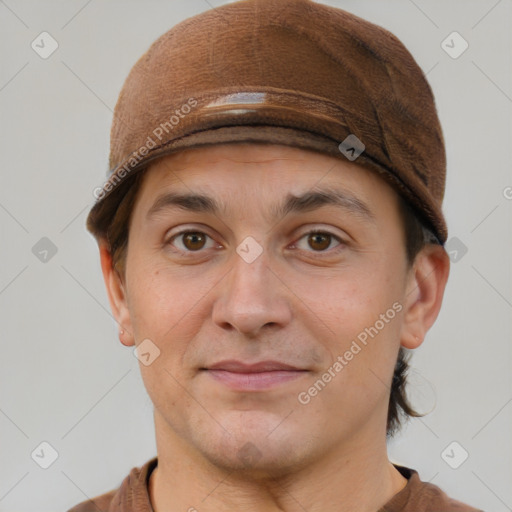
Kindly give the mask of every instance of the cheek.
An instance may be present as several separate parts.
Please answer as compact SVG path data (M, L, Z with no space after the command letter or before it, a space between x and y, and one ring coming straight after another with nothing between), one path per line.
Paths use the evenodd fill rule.
M326 338L321 337L319 328L311 324L316 339L323 344L328 353L331 364L338 361L334 388L338 388L338 394L332 399L344 401L351 399L345 395L348 387L361 399L363 394L366 400L387 392L388 382L392 374L399 345L403 306L403 290L397 275L393 275L393 266L383 258L380 262L376 261L371 265L371 270L361 269L359 272L353 269L330 279L307 283L309 306L329 329ZM311 313L307 318L313 320Z
M168 329L172 326L174 317L179 314L179 308L184 304L181 302L176 304L175 298L172 302L172 295L177 292L162 279L160 270L144 272L144 268L139 267L138 271L133 275L130 290L130 303L129 301L130 314L136 340L146 337L158 341L161 337L162 329Z
M330 343L336 345L341 340L350 340L356 338L359 333L372 326L380 319L381 315L392 309L385 319L392 316L393 322L386 323L386 331L392 323L399 324L395 320L398 307L392 308L397 301L400 305L403 298L403 291L397 278L385 261L371 263L367 268L350 268L338 270L330 275L314 276L295 275L288 278L293 284L292 290L307 306L303 320L312 322L310 328L316 329L317 335L323 328L328 336Z
M217 282L213 275L209 280L206 275L202 277L195 276L192 269L186 273L173 271L165 262L156 267L139 261L136 272L132 272L129 305L131 320L136 342L149 338L161 349L161 360L174 372L180 372L180 367L187 352L191 350L193 342L205 321L208 294Z

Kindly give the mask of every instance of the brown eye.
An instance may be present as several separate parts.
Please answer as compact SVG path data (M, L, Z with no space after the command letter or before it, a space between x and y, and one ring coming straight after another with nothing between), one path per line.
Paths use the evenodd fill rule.
M318 256L325 254L326 255L333 255L344 249L346 245L340 237L327 231L312 230L303 234L295 245L300 250L312 253L319 253Z
M182 234L181 235L183 244L187 249L191 251L195 251L199 250L203 248L206 242L206 234L199 232L187 232Z
M187 257L204 256L211 253L212 250L220 248L213 238L204 232L200 231L194 231L190 229L186 229L175 234L163 243L170 250L180 256Z
M332 235L325 233L314 232L309 234L308 239L308 243L310 247L316 250L322 251L328 248L331 243Z

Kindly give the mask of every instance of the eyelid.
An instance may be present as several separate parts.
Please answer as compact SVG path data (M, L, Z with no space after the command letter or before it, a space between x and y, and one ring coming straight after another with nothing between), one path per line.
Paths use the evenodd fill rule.
M344 239L343 238L343 235L339 233L335 232L336 231L332 228L326 227L320 225L318 226L314 226L312 227L310 226L303 231L300 231L300 237L302 237L307 234L316 233L328 234L340 240Z
M190 232L195 232L202 233L212 238L214 237L210 233L211 229L205 225L200 224L196 225L191 225L183 227L183 225L175 226L181 228L180 230L173 233L173 228L167 230L164 236L164 243L168 243L171 239L180 235Z
M315 223L310 223L305 226L303 226L297 230L299 237L301 237L307 234L315 233L319 233L328 234L336 238L340 241L347 243L351 237L347 232L342 229L329 224Z

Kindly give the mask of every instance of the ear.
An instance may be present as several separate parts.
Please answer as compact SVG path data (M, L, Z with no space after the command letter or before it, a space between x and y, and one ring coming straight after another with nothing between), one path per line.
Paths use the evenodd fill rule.
M119 326L121 343L127 346L131 346L135 344L129 310L127 304L127 300L124 282L118 271L113 268L112 257L106 241L100 239L99 246L100 256L102 271L110 305L114 318Z
M401 345L406 348L413 349L421 345L427 332L435 321L440 310L449 273L450 263L448 255L442 246L435 244L427 244L417 255L408 277L406 292L404 318L401 335Z

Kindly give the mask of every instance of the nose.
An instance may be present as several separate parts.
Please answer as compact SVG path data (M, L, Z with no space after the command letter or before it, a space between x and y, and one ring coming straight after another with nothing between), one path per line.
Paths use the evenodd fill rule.
M284 327L290 322L292 317L291 304L291 293L278 274L272 267L275 267L268 256L268 251L264 250L258 258L250 263L246 261L237 253L233 254L232 268L223 280L218 290L218 296L213 307L213 320L218 326L228 330L235 330L248 337L256 337L261 334L261 330L272 328L276 329Z

